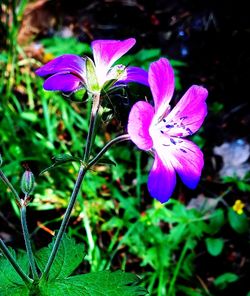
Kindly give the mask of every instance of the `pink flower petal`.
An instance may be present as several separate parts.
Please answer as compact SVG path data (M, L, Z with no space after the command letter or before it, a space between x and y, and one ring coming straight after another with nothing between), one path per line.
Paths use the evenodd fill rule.
M192 189L196 187L200 179L201 173L204 163L203 154L197 145L192 142L185 139L175 138L173 137L171 140L173 144L165 148L169 151L166 151L166 157L168 154L168 159L171 161L172 165L179 175L185 185Z
M199 129L202 124L207 113L207 106L205 101L207 97L208 93L206 89L200 86L194 85L188 89L188 90L181 99L171 112L166 116L165 120L165 125L168 129L167 133L171 136L186 136L190 135L194 133Z
M134 38L130 38L122 41L118 40L99 40L93 41L91 45L92 47L94 59L97 71L97 75L104 77L107 73L111 66L122 56L131 48L132 48L135 43L136 42ZM105 83L105 80L100 82ZM104 79L99 79L102 80Z
M151 122L154 115L154 109L149 103L142 101L140 101L133 105L133 106L130 112L128 120L128 124L127 129L131 139L140 149L144 150L148 150L152 148L153 144L151 136L149 134L149 127Z
M156 112L158 117L161 117L166 111L168 107L174 91L174 72L168 60L164 58L162 58L157 61L152 63L149 70L149 83L153 97L154 101L155 108L155 112Z
M175 187L176 183L176 175L174 169L169 161L166 162L161 160L157 153L156 152L154 163L148 178L148 188L150 195L158 200L162 203L167 202L171 196Z
M53 91L57 91L70 92L77 90L81 85L81 80L77 77L71 74L67 73L61 73L53 75L46 80L45 81L43 86L45 90Z
M80 77L84 82L85 78L85 74L84 76L85 68L85 63L84 59L76 55L70 54L65 54L63 55L58 57L49 62L40 68L36 70L36 74L43 77L44 76L52 75L61 72L68 72L76 75Z

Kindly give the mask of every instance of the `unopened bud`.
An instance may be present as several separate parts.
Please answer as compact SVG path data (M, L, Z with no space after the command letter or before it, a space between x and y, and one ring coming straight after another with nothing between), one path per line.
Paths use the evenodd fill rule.
M34 182L35 182L33 173L31 171L27 170L26 170L23 175L21 181L21 188L22 192L26 195L28 195L33 191L34 187Z
M85 63L86 67L86 86L87 90L91 93L100 93L101 89L101 88L98 81L96 73L96 69L94 64L92 60L90 58L86 57Z

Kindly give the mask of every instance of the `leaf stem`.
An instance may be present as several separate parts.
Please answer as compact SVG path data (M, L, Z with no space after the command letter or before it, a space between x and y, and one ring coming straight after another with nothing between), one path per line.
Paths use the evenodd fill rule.
M128 134L124 134L124 135L119 136L114 139L113 139L106 144L96 156L92 159L91 160L88 164L87 168L89 168L95 164L104 154L111 146L120 142L125 141L130 139L129 135Z
M26 205L23 205L21 208L21 221L22 227L25 243L27 253L33 277L34 280L38 280L39 278L35 262L33 254L31 245L29 232L28 230L26 216Z
M82 165L81 165L75 185L66 211L56 238L53 248L42 276L41 279L48 279L49 272L53 263L60 245L62 238L70 219L71 213L75 204L76 199L80 189L84 176L86 172L86 168Z
M10 252L5 244L1 238L0 241L0 248L2 252L13 267L15 270L19 275L21 277L25 284L29 286L31 283L32 285L33 280L26 275L11 253Z
M19 205L21 205L21 200L17 192L8 179L5 175L1 169L0 171L0 179L2 179L2 180L11 191L15 197L16 200Z

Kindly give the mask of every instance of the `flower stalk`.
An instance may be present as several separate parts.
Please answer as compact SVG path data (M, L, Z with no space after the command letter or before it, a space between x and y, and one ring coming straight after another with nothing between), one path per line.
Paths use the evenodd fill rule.
M49 272L54 261L62 239L65 232L70 219L71 214L75 204L77 196L80 190L83 179L89 167L88 162L90 156L91 150L95 137L95 131L97 118L100 105L100 93L96 94L93 94L93 102L91 111L89 127L83 159L83 163L80 167L78 175L71 197L67 208L64 216L59 230L51 253L41 279L44 280L48 280Z
M36 266L32 249L30 239L30 237L27 225L26 214L26 208L25 201L23 201L23 204L21 208L21 221L22 227L25 243L27 253L29 262L31 269L33 277L33 279L37 281L39 278Z
M90 160L87 167L90 168L97 163L109 148L115 144L120 143L120 142L130 140L130 136L128 134L124 134L124 135L119 136L114 139L113 139L106 144L101 150L94 158Z
M5 175L1 169L0 172L0 179L2 179L3 183L7 184L6 185L10 190L13 194L15 198L18 205L20 206L21 204L21 200L17 192L8 179Z
M51 253L41 278L41 280L47 280L49 275L49 272L53 263L60 245L62 239L65 232L70 219L71 214L76 201L77 196L81 187L82 182L86 172L86 168L82 165L81 165L75 185L68 205L59 230Z

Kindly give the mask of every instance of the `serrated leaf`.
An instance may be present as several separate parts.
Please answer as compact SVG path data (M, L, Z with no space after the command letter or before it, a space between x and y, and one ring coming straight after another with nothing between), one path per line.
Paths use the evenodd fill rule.
M229 209L228 213L228 217L230 225L235 231L241 234L247 232L249 227L249 223L246 215L244 214L239 215L231 209Z
M5 286L3 283L0 283L0 296L21 296L19 295L25 296L30 296L28 288L24 285L9 285ZM10 293L11 290L11 295Z
M208 238L205 240L207 249L209 253L213 256L217 256L222 252L224 244L224 240L219 238Z
M51 159L55 162L52 165L46 168L41 172L38 174L41 175L46 172L58 166L62 165L66 163L73 162L80 162L81 160L80 158L74 157L69 154L60 154L55 156Z
M229 283L231 283L237 281L239 278L239 276L233 273L225 273L217 277L214 281L214 285L218 287L219 289L223 289L227 287Z
M108 271L104 271L100 272L96 272L82 275L78 275L63 279L52 281L41 287L41 296L55 296L59 295L76 296L137 296L142 296L147 294L146 290L142 287L138 286L139 278L135 275L130 273L126 273L121 271L112 272Z
M66 235L64 235L57 254L55 261L54 261L49 274L49 280L64 278L70 275L80 264L83 260L85 255L84 248L83 244L77 244L74 239ZM38 266L42 272L47 264L48 259L53 247L55 239L49 245L49 246L42 249L37 252L36 257Z
M10 296L10 292L11 290L11 295L16 296L22 295L24 296L28 295L28 290L20 276L17 274L15 270L9 262L4 256L0 256L0 295L3 296ZM16 258L18 263L25 273L28 274L29 270L29 264L25 253L21 253L16 256L16 254L14 250L10 248L9 249L9 250L15 259Z

